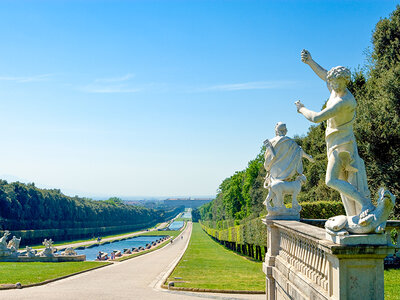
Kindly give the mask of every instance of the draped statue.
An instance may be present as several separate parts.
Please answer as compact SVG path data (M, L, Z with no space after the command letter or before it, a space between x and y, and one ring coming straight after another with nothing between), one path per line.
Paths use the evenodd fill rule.
M292 139L286 136L287 131L286 124L279 122L275 128L276 136L270 140L263 141L266 148L265 155L265 161L264 166L267 172L265 180L264 187L268 189L269 193L264 203L266 205L268 213L267 219L299 219L299 214L301 207L298 203L297 196L306 180L306 178L303 173L302 157L306 158L311 161L313 161L312 157L305 153L299 145ZM292 207L287 209L284 204L284 195L292 195ZM296 174L298 175L294 180L290 181Z

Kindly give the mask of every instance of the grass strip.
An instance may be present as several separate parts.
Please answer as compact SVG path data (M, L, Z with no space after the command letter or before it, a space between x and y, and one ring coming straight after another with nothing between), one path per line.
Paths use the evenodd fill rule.
M390 269L384 271L384 296L385 300L400 300L400 269Z
M265 292L265 275L262 270L262 262L252 261L238 255L212 240L201 228L198 223L193 223L192 235L187 249L183 257L170 276L167 281L173 281L176 287L210 290L223 290L252 291Z
M92 269L97 268L100 266L111 264L107 262L62 262L58 263L50 262L26 262L28 263L20 262L17 263L13 262L0 262L0 285L20 283L24 285L34 284L49 280Z

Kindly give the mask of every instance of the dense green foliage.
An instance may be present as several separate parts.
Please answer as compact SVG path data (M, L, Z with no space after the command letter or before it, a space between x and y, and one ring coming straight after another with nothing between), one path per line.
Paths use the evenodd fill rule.
M194 208L192 211L192 222L198 222L201 218L200 212L198 208Z
M262 261L267 248L267 228L262 222L260 218L256 218L239 225L232 226L233 224L228 221L224 221L216 223L212 221L206 221L200 223L203 230L217 241L230 249L258 260Z
M399 153L400 145L400 5L388 18L381 19L377 24L372 36L373 48L367 58L370 63L362 69L354 72L349 88L357 100L357 116L354 126L354 130L359 148L359 153L365 162L369 186L374 201L379 187L387 187L397 198L397 204L391 218L400 218L400 157ZM265 173L263 166L263 150L255 160L250 161L248 166L245 170L237 172L222 182L219 188L216 199L210 203L199 208L201 219L205 221L213 221L216 225L219 221L230 220L237 225L266 213L262 205L267 193L263 186L263 181ZM302 218L325 218L337 212L343 213L343 207L339 205L329 205L319 201L330 201L341 202L340 195L335 191L327 187L325 183L325 176L327 161L325 139L325 122L312 126L305 136L295 137L296 142L309 154L315 158L315 163L304 163L304 171L307 181L298 197L299 202L317 202L313 204L303 204Z
M211 202L202 206L198 209L202 220L211 220L215 221L230 220L234 219L238 220L247 219L253 219L261 215L266 213L265 207L262 203L266 196L266 192L263 187L264 179L266 173L263 167L263 163L264 159L263 154L264 150L263 148L259 155L253 160L248 163L248 167L243 171L237 172L232 176L224 180L221 184L217 193L217 197Z
M77 228L84 228L142 224L161 222L175 215L184 208L165 210L156 210L135 206L122 204L124 203L117 198L111 198L105 201L97 201L76 197L70 197L63 195L58 189L48 190L36 188L33 184L24 184L17 182L8 184L5 180L0 180L0 230L40 229Z
M314 202L301 202L302 209L300 213L302 219L327 219L334 216L341 215L346 215L342 201L316 201Z

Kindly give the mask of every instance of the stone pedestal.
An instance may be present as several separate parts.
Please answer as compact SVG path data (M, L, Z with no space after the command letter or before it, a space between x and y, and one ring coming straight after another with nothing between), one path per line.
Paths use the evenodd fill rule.
M394 247L387 245L365 245L366 238L362 238L364 245L339 245L325 239L325 229L294 221L263 220L268 229L268 250L263 268L266 275L266 283L267 299L334 299L338 300L351 299L384 299L384 288L383 259L389 254L394 253Z
M377 245L384 246L388 245L388 238L386 234L362 234L340 235L335 235L327 233L326 234L326 239L335 243L335 244L351 246L364 245Z
M330 299L384 299L384 272L383 259L389 254L394 253L394 249L378 246L364 246L357 249L350 247L342 250L340 254L330 256L332 283L330 291Z

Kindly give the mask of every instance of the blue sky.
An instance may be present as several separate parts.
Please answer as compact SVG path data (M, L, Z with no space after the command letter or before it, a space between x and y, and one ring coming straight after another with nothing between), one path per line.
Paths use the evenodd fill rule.
M354 69L365 64L365 51L371 44L371 34L376 23L395 9L397 1L148 1L1 1L0 6L0 124L2 128L0 154L0 177L36 183L40 187L59 188L68 195L93 196L176 196L213 195L223 179L244 168L258 153L264 139L274 137L274 125L279 121L287 122L289 136L306 134L310 123L295 112L294 101L300 99L309 108L318 110L329 95L325 86L300 59L301 49L308 49L316 61L326 68L343 65Z

